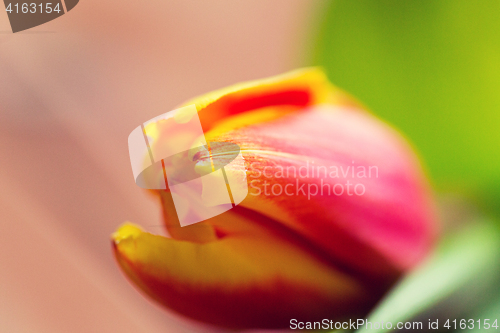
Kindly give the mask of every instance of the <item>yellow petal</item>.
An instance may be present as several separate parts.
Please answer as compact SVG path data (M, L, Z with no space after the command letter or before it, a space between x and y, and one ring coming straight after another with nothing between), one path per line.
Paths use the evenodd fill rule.
M123 225L113 236L115 254L119 263L131 280L149 295L168 307L190 317L214 324L233 328L266 327L288 327L290 318L301 318L305 320L328 318L344 318L358 311L360 315L373 304L379 295L368 285L332 266L318 253L311 251L309 245L301 244L301 240L291 241L269 230L247 223L246 228L239 227L241 233L220 238L215 241L202 243L175 240L143 232L140 228L130 224Z

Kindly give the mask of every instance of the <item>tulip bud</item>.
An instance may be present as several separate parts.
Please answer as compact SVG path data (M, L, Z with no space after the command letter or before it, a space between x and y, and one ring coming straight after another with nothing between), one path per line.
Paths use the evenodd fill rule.
M234 329L255 328L288 328L291 320L306 321L336 320L362 318L397 280L423 258L432 246L436 231L429 188L418 160L410 147L397 132L365 111L347 95L330 84L319 69L303 69L266 80L244 83L208 94L186 103L195 105L207 141L234 144L240 148L241 158L223 168L233 187L248 188L248 195L232 209L195 224L181 227L170 189L155 190L163 208L165 224L171 238L150 234L129 223L122 226L113 236L113 249L118 262L128 277L145 293L171 310L203 322ZM193 154L198 174L204 170L203 152ZM213 163L224 165L225 154L212 154Z

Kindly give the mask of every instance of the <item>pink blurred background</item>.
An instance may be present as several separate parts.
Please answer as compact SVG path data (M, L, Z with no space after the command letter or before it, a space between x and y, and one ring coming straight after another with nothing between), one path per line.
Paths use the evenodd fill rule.
M2 228L0 247L0 324L1 332L210 332L215 330L184 319L153 304L132 287L121 273L112 256L109 235L123 222L129 220L144 226L152 232L162 233L159 205L135 185L128 157L127 136L138 124L167 111L195 95L241 81L274 75L295 68L302 63L309 33L314 27L314 18L324 1L297 0L207 1L110 1L82 0L74 10L58 19L33 29L16 34L11 33L6 13L2 9L0 17L0 221Z

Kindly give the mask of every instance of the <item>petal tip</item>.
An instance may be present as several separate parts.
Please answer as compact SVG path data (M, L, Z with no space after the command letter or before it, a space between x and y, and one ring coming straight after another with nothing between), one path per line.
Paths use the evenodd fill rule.
M111 240L115 243L113 244L117 244L126 239L134 239L138 237L143 231L140 227L136 225L129 222L126 222L120 226L117 231L115 231L111 236Z

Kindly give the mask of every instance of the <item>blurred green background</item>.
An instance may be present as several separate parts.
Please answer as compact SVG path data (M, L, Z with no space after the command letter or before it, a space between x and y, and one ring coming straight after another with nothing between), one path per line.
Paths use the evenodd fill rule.
M321 13L319 32L316 37L312 59L313 64L325 67L331 80L358 98L374 112L397 127L409 138L421 155L436 189L442 192L457 192L473 199L483 207L500 214L500 92L500 1L434 1L412 1L390 0L374 1L360 0L356 1L338 0L328 2L326 10Z

